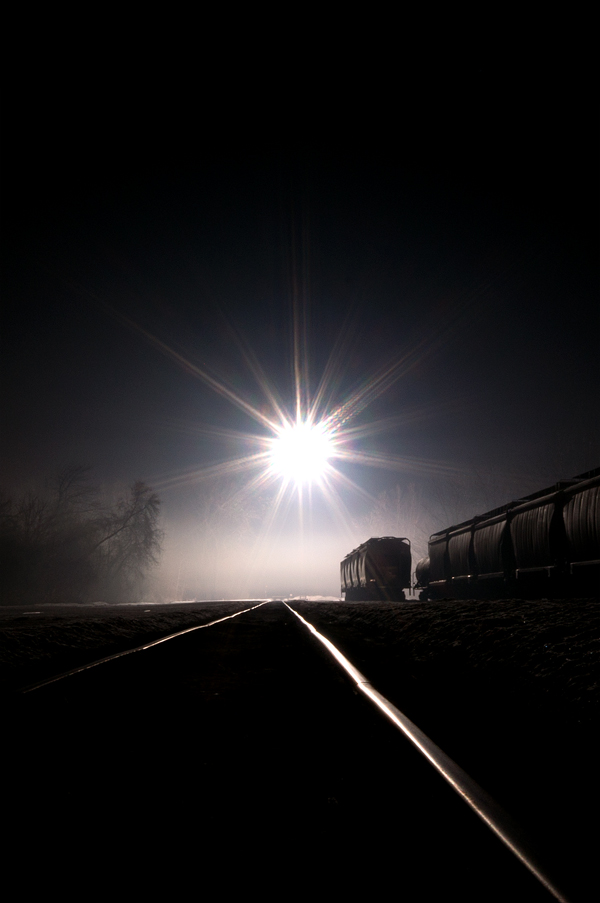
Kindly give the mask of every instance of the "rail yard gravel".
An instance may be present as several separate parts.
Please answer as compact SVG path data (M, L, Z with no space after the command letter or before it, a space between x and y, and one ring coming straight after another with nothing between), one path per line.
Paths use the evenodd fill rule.
M600 639L600 600L467 602L459 601L378 603L297 599L286 601L343 651L365 676L493 796L546 848L559 856L568 874L589 873L589 863L595 861L597 838L589 830L587 816L599 797L597 776ZM0 691L9 712L20 696L19 689L92 661L136 647L170 633L214 621L257 604L251 601L119 606L52 606L16 610L0 609ZM244 633L258 655L267 630L275 630L285 606L276 606L269 616L248 616L259 629ZM369 750L374 741L364 737L370 755L388 762L389 779L400 785L411 777L394 768L392 750ZM232 729L230 713L224 723L214 722L213 703L205 711L213 730L229 738ZM311 670L314 657L309 644L298 660L305 663L309 692L315 692ZM329 749L317 745L318 755L325 767ZM340 811L351 811L352 800L339 799ZM257 738L241 732L250 752ZM244 649L245 662L253 668L252 649ZM194 751L195 773L201 778L202 767ZM313 813L315 826L324 818L320 808ZM198 648L211 650L209 633ZM243 699L253 699L250 686L244 687ZM244 748L234 751L244 761ZM102 680L101 668L93 672Z

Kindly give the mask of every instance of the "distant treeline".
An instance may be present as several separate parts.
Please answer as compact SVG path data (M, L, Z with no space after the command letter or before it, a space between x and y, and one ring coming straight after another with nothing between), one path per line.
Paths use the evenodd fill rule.
M138 595L146 572L158 562L163 534L159 526L160 499L144 482L134 482L126 496L109 505L102 502L100 491L89 482L87 468L72 466L60 472L53 485L45 492L28 494L15 501L4 494L0 497L0 604L24 604L48 602L128 601Z

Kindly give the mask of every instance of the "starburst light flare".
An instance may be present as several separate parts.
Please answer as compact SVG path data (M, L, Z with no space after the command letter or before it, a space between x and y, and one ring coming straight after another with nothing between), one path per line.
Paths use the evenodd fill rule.
M314 424L309 420L301 421L294 423L287 423L282 427L276 429L276 437L270 441L270 468L272 473L298 485L317 482L329 469L328 460L335 452L333 436L323 422Z
M199 480L226 478L246 472L250 478L236 494L241 499L260 492L272 483L281 484L274 498L269 524L290 505L294 496L298 499L298 512L302 520L302 509L312 507L312 487L316 487L340 522L351 523L338 487L360 497L367 503L374 501L366 491L339 468L338 463L424 473L447 473L451 468L445 463L400 455L375 453L358 449L357 444L405 417L358 425L353 422L368 406L419 363L436 346L432 338L418 342L365 378L348 395L336 397L337 374L343 371L343 348L334 349L314 395L308 389L308 355L303 343L298 318L294 318L294 346L295 416L280 397L275 384L264 371L258 359L239 334L232 336L267 404L259 404L238 392L228 381L212 374L139 324L105 304L106 308L122 323L137 333L189 375L197 379L261 426L261 434L213 427L199 430L214 436L239 441L241 454L202 466L157 476L153 480L153 486L163 489L195 483Z

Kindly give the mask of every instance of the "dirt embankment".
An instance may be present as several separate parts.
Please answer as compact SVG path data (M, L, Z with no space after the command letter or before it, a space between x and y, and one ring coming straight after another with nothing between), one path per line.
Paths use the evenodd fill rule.
M0 693L13 691L27 685L100 658L121 652L171 633L221 618L257 603L225 602L155 605L147 609L140 605L106 606L43 606L35 614L32 610L0 609Z
M396 705L536 836L545 831L535 813L553 811L547 840L561 826L580 827L576 842L581 858L592 861L597 838L582 827L600 797L597 773L598 744L597 727L600 704L600 599L591 600L406 603L355 603L293 600L292 605L319 630L335 642L373 685ZM216 602L166 606L72 609L44 609L41 613L0 611L0 693L9 704L19 688L86 663L144 643L161 636L221 618L257 603ZM265 636L256 634L257 653Z
M384 604L380 603L296 604L297 609L319 629L337 639L357 665L364 668L366 676L400 685L398 677L402 674L407 684L430 685L435 697L453 692L471 693L484 683L490 689L495 686L503 695L530 696L531 705L550 704L572 723L588 724L598 718L600 698L600 599L560 601L505 600L491 602L459 601Z
M456 601L385 605L375 603L324 605L296 604L297 609L322 632L333 640L379 691L384 694L525 825L538 812L548 811L549 798L558 823L575 826L600 795L598 772L598 717L600 713L600 599L557 601L504 600L495 602ZM595 836L585 832L578 840L582 849L591 849Z
M500 718L512 707L521 712L521 721L554 721L559 728L591 733L596 727L600 706L600 599L557 601L506 600L494 602L453 601L429 603L362 603L294 601L294 606L318 628L334 640L380 691L388 694L410 716L422 713L424 701L433 719L450 719L465 709L472 713L478 708L482 719L493 712ZM247 602L212 602L147 606L44 607L38 615L29 610L0 612L0 693L174 632L217 619L257 603Z

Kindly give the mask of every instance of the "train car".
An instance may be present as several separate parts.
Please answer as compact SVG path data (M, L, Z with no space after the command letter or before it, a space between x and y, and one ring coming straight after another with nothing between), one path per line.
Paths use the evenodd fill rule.
M562 597L600 594L600 467L503 506L432 535L429 541L429 556L418 563L416 568L417 584L422 599L458 598L490 599L515 596L527 598Z
M570 582L575 593L579 595L595 595L600 593L600 474L576 484L565 491L565 499L563 507L563 517Z
M397 601L405 599L404 589L411 588L411 555L410 542L407 538L389 537L371 538L348 554L341 563L341 591L347 601Z

